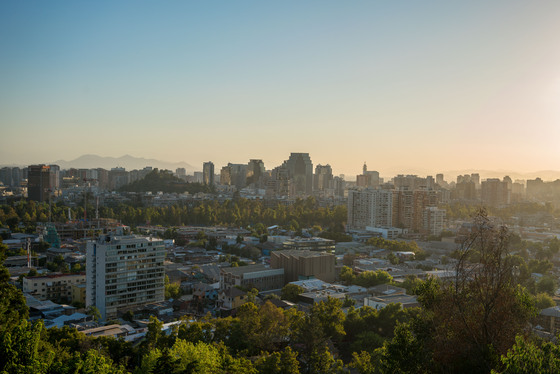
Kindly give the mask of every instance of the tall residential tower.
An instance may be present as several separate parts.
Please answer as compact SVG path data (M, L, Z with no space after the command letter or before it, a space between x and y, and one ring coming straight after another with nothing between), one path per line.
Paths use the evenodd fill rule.
M203 164L203 183L210 186L214 185L214 164L211 162L206 162L204 163Z
M96 306L101 314L102 320L109 320L117 317L117 311L125 311L149 303L160 302L164 300L164 266L165 248L162 240L132 235L123 235L121 230L120 235L110 234L101 236L96 240L87 242L86 267L86 306Z

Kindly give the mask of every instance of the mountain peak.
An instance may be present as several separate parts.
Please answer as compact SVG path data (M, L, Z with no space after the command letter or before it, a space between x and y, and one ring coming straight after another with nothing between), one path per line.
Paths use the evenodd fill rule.
M146 166L161 169L166 169L174 171L178 168L185 168L188 172L192 172L198 169L185 162L170 162L153 159L149 159L136 157L127 154L119 157L109 157L90 154L86 154L70 161L60 160L50 163L58 165L63 169L76 168L92 169L93 168L101 168L109 170L118 166L123 167L127 170L142 169Z

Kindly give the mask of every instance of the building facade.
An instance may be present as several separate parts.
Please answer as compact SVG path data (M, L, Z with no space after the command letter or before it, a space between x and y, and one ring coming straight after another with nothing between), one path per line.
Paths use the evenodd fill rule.
M297 250L283 250L281 251L273 251L271 254L271 267L275 269L284 269L285 281L288 283L294 281L317 278L325 282L332 282L336 279L335 266L335 256L331 253Z
M51 173L50 166L44 165L32 165L28 167L28 199L40 202L48 201L49 195L53 188L51 184L53 180L51 177Z
M259 159L251 159L248 164L247 170L246 181L247 185L254 185L255 187L259 187L263 178L265 174L265 169L263 161Z
M322 191L334 188L333 187L333 177L331 165L327 164L328 165L317 165L315 168L315 173L313 181L314 185L314 191Z
M481 183L481 196L483 204L490 206L497 207L509 205L511 201L511 184L504 178L503 182L496 178L489 178Z
M50 300L56 302L72 302L73 298L72 291L72 286L86 283L86 273L80 273L78 274L52 274L43 276L25 277L23 279L23 291L30 294L41 301Z
M348 191L348 218L347 225L349 229L364 229L367 227L391 227L393 223L393 200L394 190L384 190L367 188L362 190L352 189Z
M255 288L260 291L279 289L284 286L284 269L274 269L266 267L263 265L250 265L248 266L222 268L220 271L220 288L224 290L235 286L247 288Z
M292 180L295 194L302 195L311 195L313 188L313 165L308 153L291 153L289 159L284 163L288 171L290 179Z
M439 236L443 230L445 226L446 210L435 207L428 207L424 209L423 222L423 231L428 234L434 236Z
M86 281L86 306L96 306L99 310L103 320L117 318L117 311L126 310L149 303L160 302L164 300L164 266L165 248L163 240L131 235L118 235L110 234L102 236L97 240L88 242L87 246L86 267L87 274Z
M214 168L214 164L211 162L207 162L203 163L203 183L210 186L214 185L214 174L215 176Z
M335 249L335 241L333 240L317 237L310 238L294 238L286 240L282 244L284 249L302 250L319 251L323 251L327 252L334 253Z

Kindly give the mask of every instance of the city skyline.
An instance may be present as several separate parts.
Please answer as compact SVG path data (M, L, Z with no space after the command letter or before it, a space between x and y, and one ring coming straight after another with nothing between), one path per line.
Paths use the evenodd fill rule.
M54 165L62 169L103 169L110 170L116 168L123 168L129 171L143 169L147 167L183 173L183 169L186 174L203 173L205 161L202 165L194 165L181 161L168 161L152 159L147 159L143 157L134 157L130 155L124 155L120 157L104 157L97 155L87 154L73 160L41 161L28 164L0 163L1 168L9 167L26 168L32 165ZM332 170L332 163L327 162L321 165L329 167L334 176L344 176L345 180L352 181L361 175L365 165L372 172L377 173L387 180L399 175L435 176L439 174L444 175L445 180L449 182L463 176L475 173L480 175L482 179L491 178L501 178L507 175L514 179L531 179L540 178L546 181L552 181L560 179L560 170L540 170L529 172L522 172L514 169L510 170L486 170L482 169L440 170L431 169L417 170L410 169L400 170L389 170L381 164L363 163L359 169L353 170L349 173L341 173L336 170ZM282 163L276 165L268 162L263 162L263 166L267 171L272 172L278 167L282 166ZM232 164L230 161L223 165L216 164L216 169L214 175L219 176L221 168ZM241 161L241 165L253 161L262 161L262 159ZM322 164L313 162L313 155L310 155L314 167Z
M207 160L218 166L261 158L268 170L281 164L291 152L309 152L313 165L330 163L334 174L358 175L364 162L384 175L402 173L425 174L455 170L516 170L523 173L558 169L560 157L555 143L560 136L560 49L555 36L560 34L560 3L545 0L536 5L520 1L474 2L454 4L443 2L390 4L370 2L347 4L325 1L302 3L159 3L137 2L133 5L102 2L92 4L24 2L0 4L0 45L5 55L0 61L0 127L2 134L1 164L34 164L73 159L87 153L118 157L125 154L173 162L184 161L198 168Z

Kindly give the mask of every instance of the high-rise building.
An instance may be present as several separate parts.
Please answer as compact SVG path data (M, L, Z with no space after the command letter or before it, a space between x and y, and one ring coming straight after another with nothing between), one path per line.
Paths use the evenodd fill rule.
M5 186L13 186L12 170L13 169L8 167L4 167L0 169L0 183L1 183Z
M210 186L214 185L214 165L211 161L203 163L203 183Z
M21 169L18 167L13 167L11 171L12 175L12 187L20 187L23 179L23 174L22 169Z
M415 175L398 175L393 178L393 182L394 186L398 189L417 190L422 188L426 188L428 183L426 178L422 178Z
M333 179L333 183L334 195L338 197L344 197L344 195L346 187L346 183L343 177L334 177Z
M122 167L115 167L110 170L108 174L109 180L109 188L115 190L129 183L130 182L129 177L129 173ZM85 179L85 175L80 177Z
M426 185L427 189L434 189L436 184L434 179L433 176L427 176L426 179Z
M197 171L193 172L193 182L198 183L203 183L203 172L195 172Z
M176 171L176 175L179 179L186 180L186 169L184 168L177 168Z
M381 179L379 175L379 172L375 171L368 171L367 169L367 165L364 161L363 170L363 174L357 176L356 186L361 187L374 187L374 188L379 186L381 182Z
M438 200L438 195L436 190L396 190L393 199L393 226L404 228L416 231L421 231L423 227L423 213L425 208L437 206Z
M97 174L97 184L99 188L104 190L109 188L109 171L105 169L101 168L97 168L96 170Z
M453 191L453 198L457 200L462 200L473 201L477 199L476 185L474 181L466 181L462 180L462 182L456 183L455 188Z
M289 178L289 173L285 165L274 168L271 174L271 178L267 182L267 194L270 196L274 195L277 196L288 197L293 194L292 189L292 184Z
M60 188L61 175L60 171L60 167L57 165L48 165L50 166L51 180L50 184L51 184L53 190L56 190Z
M364 229L367 227L392 227L393 213L393 201L394 191L390 190L366 188L362 190L352 189L348 190L348 219L347 226L351 229Z
M220 173L220 184L223 185L228 185L226 186L232 185L232 174L230 165L228 164L227 166L223 166Z
M265 169L264 164L262 160L255 159L251 159L248 164L247 171L246 182L248 186L252 184L258 187L261 185L261 181L265 174Z
M315 169L315 173L313 181L314 185L314 190L318 191L322 191L333 188L333 177L331 165L327 164L328 165L317 165Z
M291 153L291 154L288 160L284 162L294 186L294 193L299 194L308 195L312 194L313 182L313 165L308 153Z
M537 178L533 180L527 180L526 185L526 193L528 198L540 198L544 192L545 190L545 185L544 181L540 178Z
M519 202L525 199L525 186L523 181L516 180L512 185L511 192L511 201L514 202Z
M100 312L102 320L116 319L118 311L125 311L149 303L160 302L164 300L164 269L165 247L162 240L132 235L124 235L120 231L120 235L110 234L101 236L96 240L87 243L86 266L86 306L96 306Z
M437 206L438 198L437 190L399 190L366 188L362 190L353 189L348 191L348 228L355 229L364 229L368 227L386 228L397 227L414 230L419 232L423 230L424 226L424 208Z
M475 184L477 190L478 189L480 188L480 175L477 173L472 173L471 176L471 182L472 180Z
M502 206L509 205L511 201L511 188L509 182L512 180L504 178L504 181L501 181L497 178L489 178L481 183L481 197L483 203L489 206L498 207Z
M429 235L438 236L440 235L444 228L444 224L446 215L446 210L435 207L426 207L423 212L423 231Z
M51 182L52 182L51 176L50 167L46 165L32 165L28 167L28 199L40 202L47 201L52 188Z

